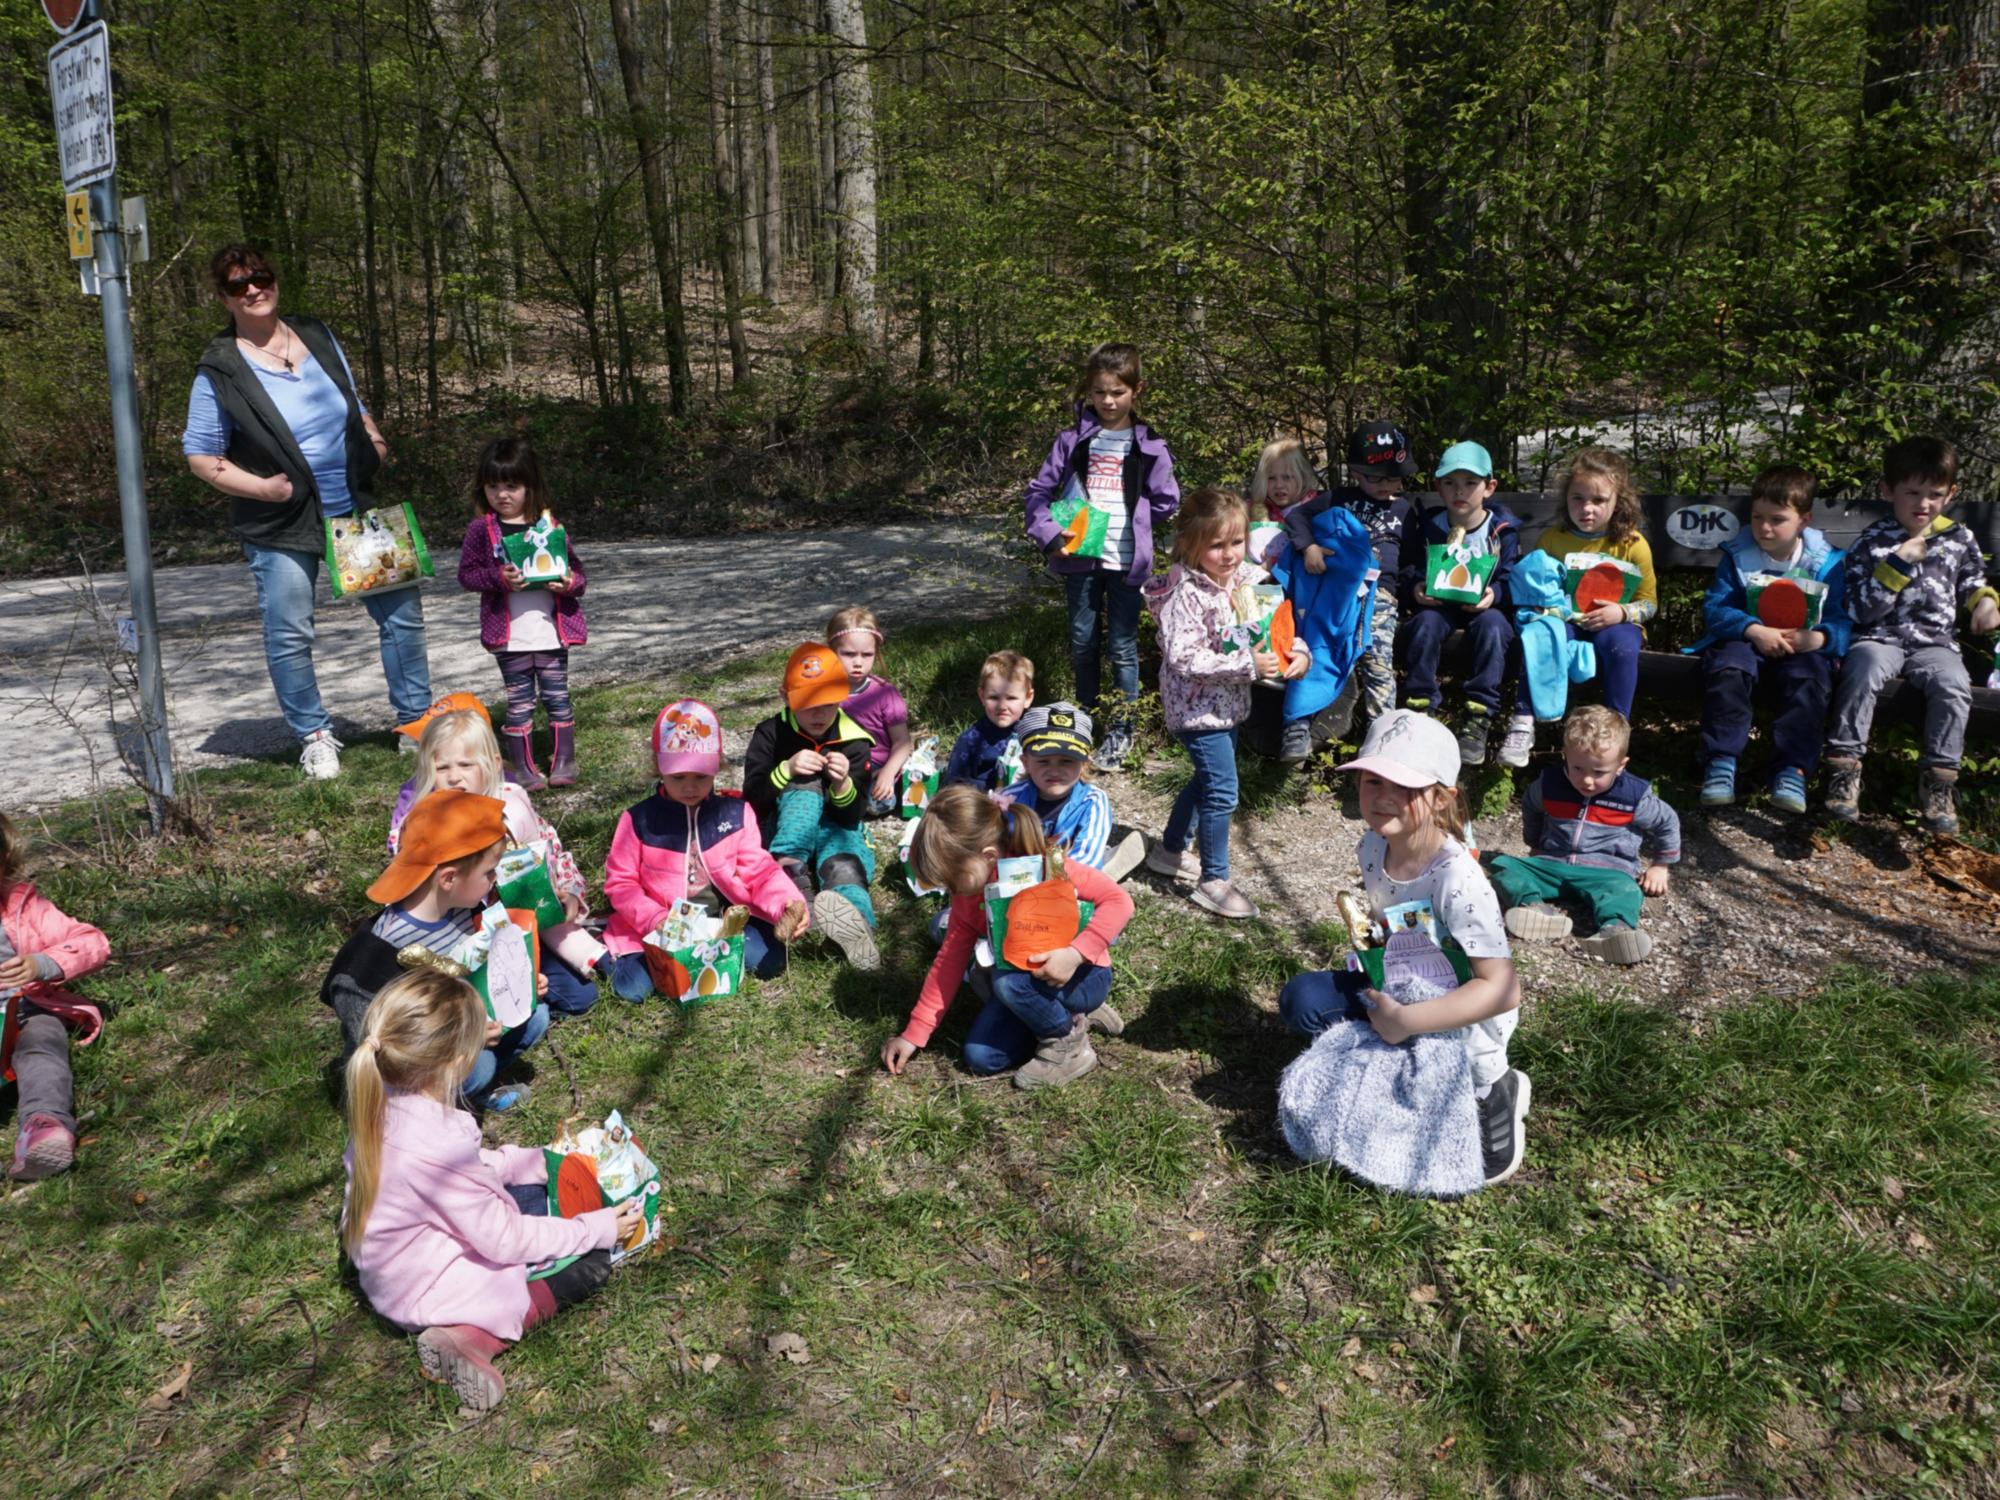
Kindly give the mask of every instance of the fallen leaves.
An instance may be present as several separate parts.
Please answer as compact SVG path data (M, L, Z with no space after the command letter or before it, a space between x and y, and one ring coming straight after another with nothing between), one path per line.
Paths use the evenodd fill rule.
M142 1410L158 1413L166 1413L175 1401L184 1398L191 1382L192 1360L181 1362L172 1377L141 1402Z
M793 1364L802 1365L810 1363L811 1355L806 1340L796 1333L786 1332L768 1336L765 1341L766 1351Z

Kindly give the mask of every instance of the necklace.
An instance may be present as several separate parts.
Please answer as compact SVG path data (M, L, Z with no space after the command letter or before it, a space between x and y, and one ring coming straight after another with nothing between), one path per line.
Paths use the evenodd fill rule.
M270 350L254 344L239 334L236 341L249 351L265 360L275 359L282 363L284 370L287 374L295 373L294 360L286 353L272 354ZM280 347L289 351L292 336L289 329L280 325L284 336Z

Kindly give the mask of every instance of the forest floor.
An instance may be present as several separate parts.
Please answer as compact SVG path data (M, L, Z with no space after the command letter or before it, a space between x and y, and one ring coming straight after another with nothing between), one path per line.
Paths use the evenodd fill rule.
M1233 851L1263 919L1226 927L1142 876L1114 987L1129 1028L1077 1086L1038 1096L963 1074L956 1055L974 1005L963 997L902 1079L877 1064L930 959L922 903L883 871L884 973L856 975L807 942L782 978L698 1009L605 1000L531 1054L534 1101L486 1123L489 1141L544 1142L566 1118L622 1108L665 1173L667 1236L599 1295L507 1354L508 1400L482 1419L420 1382L410 1341L369 1313L336 1254L343 1133L328 1080L339 1031L312 996L380 864L385 815L408 762L371 740L333 783L302 783L288 759L202 774L197 805L208 838L156 847L129 835L130 799L69 805L26 820L46 890L112 933L115 963L86 987L116 1009L103 1041L75 1055L84 1140L75 1173L2 1196L0 1401L23 1494L869 1494L1618 1496L1995 1494L2000 1132L2000 898L1979 894L1975 849L1920 839L1885 815L1837 836L1747 808L1686 818L1688 859L1648 917L1662 954L1629 972L1586 965L1569 944L1521 953L1528 996L1513 1060L1535 1080L1526 1167L1511 1184L1453 1204L1397 1200L1289 1159L1272 1120L1277 1073L1300 1049L1274 1015L1284 976L1338 958L1332 895L1351 881L1358 825L1325 756L1297 774L1251 768ZM719 706L733 757L774 698L777 654L592 687L581 695L585 784L538 799L588 872L598 870L619 810L646 792L646 732L663 697L693 690ZM1028 650L1052 699L1068 675L1058 607L893 629L884 663L924 728L946 735L970 717L977 662L1002 643ZM1105 781L1121 820L1154 832L1186 763L1152 731L1141 759ZM1639 769L1688 806L1684 727L1648 724ZM1487 847L1518 848L1502 775L1479 786Z

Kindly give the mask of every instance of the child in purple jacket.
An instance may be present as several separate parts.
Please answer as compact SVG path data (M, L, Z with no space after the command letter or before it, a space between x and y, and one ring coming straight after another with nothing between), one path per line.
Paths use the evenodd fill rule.
M504 437L488 443L481 454L471 495L476 513L463 541L458 576L462 587L481 594L481 643L498 658L508 699L500 740L510 774L526 790L573 785L577 778L574 745L574 717L568 690L568 648L585 644L588 634L581 600L587 581L581 559L569 549L567 577L532 586L502 550L502 538L524 533L549 506L535 451L524 437ZM533 758L533 718L538 696L547 713L552 736L550 772L545 779Z

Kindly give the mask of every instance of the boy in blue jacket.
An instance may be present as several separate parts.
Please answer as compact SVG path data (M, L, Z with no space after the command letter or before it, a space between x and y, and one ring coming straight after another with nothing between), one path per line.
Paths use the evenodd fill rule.
M1478 766L1485 761L1491 728L1500 709L1501 684L1514 639L1507 582L1520 555L1519 522L1506 508L1488 503L1498 487L1488 451L1476 441L1455 443L1441 456L1433 477L1443 507L1423 514L1422 540L1400 582L1408 616L1398 633L1406 674L1404 704L1437 717L1439 656L1453 631L1466 631L1473 661L1463 687L1466 702L1456 736L1463 766ZM1493 558L1476 602L1466 603L1435 598L1428 588L1442 581L1429 576L1429 547L1451 547L1444 573L1451 584L1468 591Z
M950 753L941 785L969 784L989 793L1007 784L1019 770L1021 720L1034 701L1034 662L1019 652L1004 650L991 653L982 664L977 693L984 711L981 718L959 736Z
M1793 814L1806 812L1808 784L1822 753L1825 717L1837 664L1848 647L1851 625L1844 606L1844 554L1809 524L1817 483L1807 471L1789 464L1767 467L1752 483L1748 524L1725 548L1704 603L1706 635L1687 651L1702 656L1705 690L1701 726L1704 777L1700 800L1703 807L1726 807L1735 801L1737 768L1753 727L1753 695L1759 681L1766 683L1775 702L1772 736L1774 756L1770 793L1773 806ZM1816 626L1810 624L1799 589L1768 590L1778 578L1822 585ZM1753 587L1761 591L1757 604L1749 597Z

